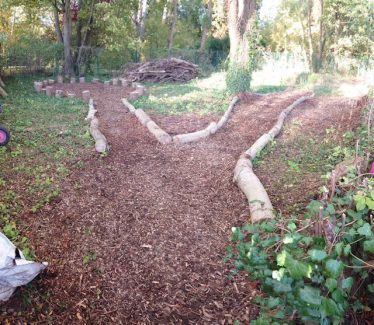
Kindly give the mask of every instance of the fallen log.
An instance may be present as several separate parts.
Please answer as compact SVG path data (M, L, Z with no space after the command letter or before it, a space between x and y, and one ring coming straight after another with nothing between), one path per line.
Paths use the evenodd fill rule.
M5 88L5 84L0 76L0 87Z
M92 97L89 101L89 110L86 118L85 119L86 121L90 121L94 118L97 111L94 106L93 100Z
M151 119L148 114L147 114L141 109L136 109L134 113L136 117L137 117L139 121L142 125L146 126L149 121L151 121Z
M99 129L99 122L97 118L95 117L94 116L91 120L90 127L90 133L94 139L95 141L95 147L96 151L100 153L104 153L107 149L108 148L107 141L106 137L103 135Z
M276 123L269 131L256 140L254 144L243 154L240 157L234 170L234 181L246 196L249 203L250 214L252 223L255 223L264 220L274 218L273 206L272 205L269 197L263 185L253 171L252 161L268 143L274 139L280 132L283 127L286 118L291 112L296 107L303 102L314 97L314 94L308 96L304 96L300 98L281 112Z
M213 132L216 128L217 124L214 122L212 122L205 129L190 133L185 134L181 134L173 136L173 142L181 144L184 144L194 142L202 139L207 137L211 134L213 134Z
M235 106L239 101L240 100L238 96L235 96L231 101L228 108L224 114L216 125L216 126L213 130L212 134L214 134L222 127L226 124L232 111Z
M170 144L172 141L172 137L166 132L157 125L154 121L150 120L146 125L146 126L148 129L156 138L161 144Z
M7 92L0 86L0 96L4 97L8 96Z
M122 98L122 102L129 111L130 113L134 114L136 110L134 106L124 98Z

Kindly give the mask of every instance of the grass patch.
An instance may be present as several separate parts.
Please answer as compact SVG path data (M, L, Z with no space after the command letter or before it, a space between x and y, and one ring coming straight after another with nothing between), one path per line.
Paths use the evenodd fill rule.
M27 77L17 77L6 80L9 97L1 101L5 111L0 117L0 122L10 130L11 139L7 147L0 147L0 162L1 166L0 175L0 228L12 241L28 252L27 241L17 229L20 215L28 211L35 213L59 195L59 184L61 180L69 175L72 163L79 159L82 151L92 144L84 119L87 109L86 105L79 99L58 99L35 93L32 86L35 78Z
M254 87L253 91L257 93L262 93L264 94L278 92L284 91L287 87L286 85L264 85L262 86Z

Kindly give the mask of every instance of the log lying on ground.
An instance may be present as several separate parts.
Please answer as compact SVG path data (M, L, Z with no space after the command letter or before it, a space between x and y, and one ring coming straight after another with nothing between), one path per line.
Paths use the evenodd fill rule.
M4 97L8 96L7 92L0 86L0 96Z
M93 98L89 99L89 110L86 118L85 119L86 121L90 121L94 118L97 111L94 106L93 99L91 99Z
M5 88L5 84L0 76L0 87Z
M132 82L137 81L160 82L164 82L168 81L175 82L182 82L190 80L196 77L198 73L198 66L189 62L179 59L173 58L168 59L156 60L147 62L143 64L135 64L128 67L124 72L124 77Z
M218 123L213 122L206 128L205 129L190 133L185 134L181 134L173 136L173 140L174 142L184 144L193 142L198 141L209 136L209 135L214 134L221 128L226 124L232 111L235 106L239 101L239 97L235 96L231 101L228 108L225 113L221 118Z
M90 128L90 133L94 139L95 141L95 147L96 151L100 153L104 153L107 150L108 146L106 137L103 135L99 129L99 123L98 118L94 117L91 119Z
M161 128L141 109L135 109L135 107L124 98L123 97L122 102L127 109L128 109L130 113L134 114L138 119L141 124L147 127L147 128L155 137L161 144L170 144L173 140L171 136Z
M261 150L281 132L286 118L294 108L303 102L314 97L314 94L308 96L304 96L300 98L281 112L275 125L266 133L261 136L239 159L234 170L234 181L246 196L248 200L252 224L264 220L274 218L273 206L265 189L262 184L253 171L252 161Z

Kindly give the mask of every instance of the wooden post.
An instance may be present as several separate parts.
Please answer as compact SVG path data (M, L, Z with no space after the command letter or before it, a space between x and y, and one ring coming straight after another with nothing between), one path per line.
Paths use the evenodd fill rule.
M52 96L53 94L53 87L51 86L47 86L46 89L46 95L48 96Z
M42 91L43 87L43 83L41 82L34 82L34 88L36 92L40 93Z
M56 92L55 97L60 98L64 97L64 91L62 90L56 90Z
M79 83L85 83L85 77L80 77L79 79Z
M99 83L99 79L97 78L93 78L92 81L92 83L97 84Z
M104 81L104 88L109 88L110 84L110 81Z
M87 103L89 102L90 98L90 91L88 90L86 90L82 92L82 96L84 101Z
M53 79L49 79L48 81L48 85L53 85L55 82L55 80Z
M57 83L61 83L60 84L64 82L64 79L62 75L58 75L57 78Z
M76 78L75 77L71 77L70 79L70 83L73 84L77 83L76 82Z
M112 84L115 86L117 86L119 82L119 79L117 78L113 78L112 80Z

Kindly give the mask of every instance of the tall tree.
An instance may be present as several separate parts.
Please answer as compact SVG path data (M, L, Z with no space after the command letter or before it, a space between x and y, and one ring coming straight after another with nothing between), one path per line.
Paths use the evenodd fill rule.
M175 34L176 28L177 18L178 0L171 0L169 6L169 12L167 21L168 25L168 37L167 42L168 52L169 50L169 53L173 46L174 32Z
M212 21L212 17L213 5L212 0L208 0L207 8L202 20L202 31L200 45L200 52L204 52L209 31L211 29Z
M240 66L241 68L246 69L248 65L249 57L249 40L251 31L250 28L250 20L254 15L256 11L256 0L228 0L228 24L230 43L230 63L233 64L234 63Z

